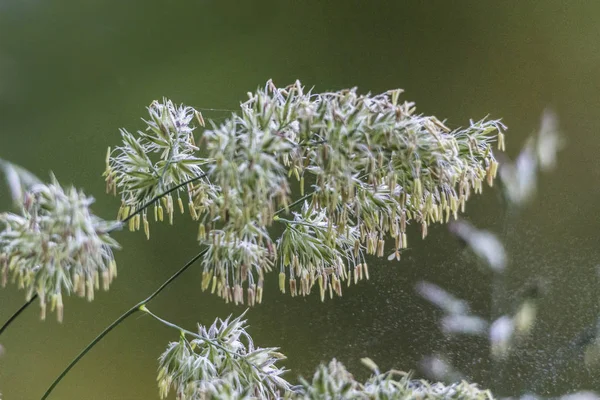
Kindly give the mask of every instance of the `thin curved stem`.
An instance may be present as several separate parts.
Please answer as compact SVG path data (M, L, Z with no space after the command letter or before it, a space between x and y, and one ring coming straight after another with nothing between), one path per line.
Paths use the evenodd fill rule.
M138 310L145 312L151 316L158 321L167 326L178 330L184 334L189 335L196 339L206 342L215 347L233 356L238 356L230 350L216 342L207 338L201 336L193 332L179 326L158 316L150 311L145 305L141 305ZM254 366L253 363L249 365ZM244 359L246 362L248 361Z
M290 209L301 203L307 199L314 194L314 190L313 192L307 194L301 197L297 200L290 204L287 208L288 209ZM282 208L275 212L274 216L277 216L283 212L286 211L286 208Z
M91 342L82 350L60 374L46 391L40 400L45 400L60 382L79 361L82 358L111 331L129 317L138 311L141 311L142 307L153 299L178 277L184 272L207 252L206 249L198 253L181 268L168 279L158 288L146 298L132 307L120 316L106 328Z
M301 221L294 221L282 218L279 218L278 216L274 216L274 221L280 222L284 223L288 225L299 225L311 227L316 227L314 226L316 225Z
M207 172L197 176L189 179L177 185L158 195L141 206L132 213L126 218L122 220L118 226L110 230L109 229L109 233L120 227L133 218L138 214L150 206L163 197L189 184L194 182L207 176Z
M130 309L123 314L103 331L79 353L63 371L55 380L52 384L46 391L42 397L42 400L46 399L51 393L58 384L71 369L76 365L78 361L86 355L89 350L102 340L104 336L130 316L139 310L135 307Z
M134 212L106 232L107 233L111 233L121 228L124 224L163 197L187 185L205 177L208 174L204 173L181 183L158 195L146 203L141 206ZM0 336L22 312L28 308L38 296L36 292L31 299L24 304L4 323L0 329Z
M0 336L4 331L26 308L36 300L38 296L37 293L32 296L30 300L28 301L22 306L4 323L0 329Z

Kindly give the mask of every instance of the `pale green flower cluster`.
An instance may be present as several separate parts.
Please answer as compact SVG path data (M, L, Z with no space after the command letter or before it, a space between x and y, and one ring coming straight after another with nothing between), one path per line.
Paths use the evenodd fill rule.
M244 291L242 286L247 282L247 304L251 306L262 301L262 297L264 282L264 272L270 271L274 265L276 254L270 238L264 228L251 224L246 224L234 234L229 230L214 229L210 232L208 240L204 240L207 250L201 262L204 268L202 279L202 291L211 288L212 293L216 293L226 301L240 304L244 304Z
M359 229L355 227L348 227L342 230L331 222L324 209L315 210L305 203L301 213L294 213L294 220L286 220L276 217L278 221L285 222L285 229L277 243L280 272L279 286L281 291L285 293L285 269L289 270L289 286L292 297L298 294L305 296L309 294L313 286L318 282L321 299L324 301L326 290L332 298L333 294L342 295L342 281L346 281L350 284L354 273L354 282L368 276L368 268L361 250Z
M462 208L472 192L480 192L484 181L492 185L498 166L492 151L492 142L497 140L499 148L504 148L504 126L497 120L472 122L469 127L452 131L436 118L415 114L414 103L399 101L400 89L374 96L357 94L355 89L323 94L304 93L299 81L287 89L271 89L271 101L293 110L275 123L285 135L298 144L289 156L283 154L283 160L293 174L302 177L307 172L315 178L313 200L317 206L327 209L330 216L335 216L338 225L355 224L364 226L365 234L381 238L404 217L422 224L425 233L428 223L442 221ZM377 195L381 190L385 199L375 199L361 192ZM390 221L379 221L379 214L393 215Z
M254 304L261 301L264 274L277 264L280 268L280 288L293 294L307 294L318 281L322 299L325 292L341 294L341 281L351 282L369 275L364 253L384 256L387 237L394 238L394 247L388 250L389 258L400 258L400 251L407 246L407 226L411 223L420 224L424 238L431 223L448 221L462 211L471 194L480 192L485 181L492 186L498 166L492 150L493 141L504 147L504 126L497 120L472 122L468 127L452 130L436 118L416 114L413 102L399 102L400 89L377 95L359 95L355 89L319 94L306 91L299 82L285 88L278 88L269 80L264 88L249 94L249 100L241 105L241 111L218 125L214 123L194 140L194 115L201 126L205 125L201 115L191 107L174 105L168 100L152 103L146 131L133 135L122 129L123 144L108 155L106 175L109 190L119 191L122 199L121 219L147 203L155 203L155 219L163 219L163 205L172 220L174 206L170 191L187 193L188 208L193 218L199 221L198 240L209 249L202 261L204 269L202 288L211 290L229 302ZM284 234L277 242L277 251L267 229L275 221L284 224ZM143 228L149 236L146 213L129 220L131 230ZM308 199L305 211L292 214L293 220L278 217ZM300 181L300 200L292 203L291 176ZM305 181L311 186L311 194L304 195ZM183 201L178 197L179 208L184 211ZM168 192L160 202L157 197Z
M143 310L167 325L177 329L182 333L179 341L170 343L159 359L158 385L160 397L165 399L173 389L179 400L206 400L210 399L237 400L269 400L282 399L305 400L354 399L363 400L407 400L428 398L437 399L492 400L491 392L482 390L475 385L464 382L448 385L410 379L410 374L394 370L382 373L374 362L367 358L361 360L373 373L364 384L356 380L341 363L334 359L328 364L318 366L311 381L300 378L300 385L293 386L281 376L286 370L275 365L286 357L274 348L257 348L247 330L247 324L242 315L234 319L216 320L209 329L199 326L199 334L188 331L158 317L145 308Z
M64 189L53 176L50 184L37 183L23 193L20 215L8 212L0 214L0 222L3 226L0 236L0 264L3 286L11 277L19 287L26 290L28 301L36 293L40 300L42 320L45 318L48 303L51 311L56 310L59 321L63 319L63 294L73 292L92 301L94 297L94 292L99 289L101 281L104 290L108 290L109 286L117 272L112 250L119 245L107 234L119 224L104 221L93 214L90 209L93 199L72 187Z
M207 329L200 325L197 333L183 332L179 341L170 343L159 359L159 374L157 379L161 398L166 398L172 388L179 400L219 399L276 399L291 388L289 383L280 376L286 371L276 366L276 362L285 358L276 348L266 348L256 347L247 331L247 325L242 315L234 319L217 320Z
M178 400L205 400L210 399L237 400L278 399L311 400L346 399L369 400L417 400L422 398L445 400L455 399L468 400L494 400L489 390L482 390L475 385L463 382L447 385L419 380L410 380L410 374L394 370L382 373L375 369L370 378L364 383L357 381L340 362L334 359L328 365L320 364L311 381L301 378L299 385L293 386L279 376L283 371L273 365L284 356L270 349L255 349L251 355L231 354L218 348L213 351L202 351L198 349L199 343L203 349L211 349L212 344L198 340L188 342L183 336L179 342L170 343L167 349L160 359L159 375L158 379L161 398L166 398L171 389L175 389ZM221 361L212 361L226 359L230 366L223 367ZM374 365L371 360L365 359L365 363ZM269 368L276 372L264 371Z
M394 370L381 373L371 359L362 359L363 363L372 370L372 376L364 383L357 382L341 363L334 359L327 365L321 364L317 369L311 381L301 379L301 384L297 393L289 397L294 399L303 400L349 399L364 400L406 400L433 399L490 400L494 399L488 390L481 390L475 385L464 382L448 385L440 383L431 384L425 381L410 379L410 374Z
M105 176L108 192L120 193L122 201L118 219L124 219L136 211L144 209L140 214L129 220L130 231L140 229L142 222L145 233L149 238L149 226L146 207L149 203L154 203L154 219L163 221L166 213L172 224L175 207L172 193L164 195L165 190L177 187L176 191L178 207L183 214L184 208L181 192L187 193L189 208L194 209L192 201L193 193L201 188L211 188L200 178L205 174L201 167L210 161L198 156L193 134L194 128L191 124L194 118L203 125L202 116L190 107L174 105L171 101L165 100L161 102L155 101L148 107L149 119L144 121L147 125L145 131L138 131L136 136L121 128L122 144L113 151L109 148L107 156Z

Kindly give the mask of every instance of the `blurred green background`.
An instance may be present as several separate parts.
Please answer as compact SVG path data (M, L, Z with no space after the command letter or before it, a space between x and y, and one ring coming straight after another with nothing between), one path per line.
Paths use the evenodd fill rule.
M250 330L259 346L281 346L293 375L309 375L318 363L336 357L361 377L366 372L358 360L368 355L383 368L417 369L421 356L444 351L469 378L493 388L498 395L518 395L534 389L552 395L581 389L600 390L600 372L553 361L554 354L579 332L594 322L598 314L599 219L597 212L600 137L597 130L600 125L600 3L596 1L447 2L267 1L97 1L1 0L0 5L0 155L46 178L51 169L63 183L74 183L96 197L95 213L114 219L120 201L104 194L103 171L106 148L119 142L118 128L140 129L147 104L163 96L200 108L235 109L246 94L271 78L281 87L298 79L319 91L357 86L361 92L378 92L400 87L421 112L438 116L454 128L488 115L508 124L507 151L514 158L528 135L537 129L542 111L549 106L557 112L569 146L560 154L558 170L542 177L537 198L518 219L507 221L497 192L488 190L468 203L467 218L478 226L501 234L509 252L508 295L516 293L535 277L549 284L531 343L502 370L488 362L486 340L444 340L437 325L440 312L414 294L414 283L427 279L472 302L473 309L488 317L492 303L490 274L466 256L444 226L431 227L428 239L421 241L415 229L402 262L371 261L371 280L345 290L344 298L320 302L317 295L293 299L278 292L276 274L269 276L263 304L249 311ZM64 324L57 324L53 315L41 323L36 303L0 338L5 353L0 359L0 390L6 399L36 399L86 343L125 310L148 294L199 250L195 240L196 226L180 216L175 227L153 225L150 243L140 234L116 233L124 249L118 252L119 277L108 293L100 293L92 304L78 298L66 299ZM147 317L135 316L120 326L83 359L54 392L52 399L157 399L156 358L178 334ZM245 308L225 305L219 298L200 291L200 269L194 267L149 305L154 312L186 327L211 323L215 317L241 313ZM24 302L24 294L11 286L0 291L0 321L4 321ZM2 210L11 207L5 187L0 192ZM205 117L224 119L227 112L204 111ZM511 305L510 299L495 299L497 304Z

